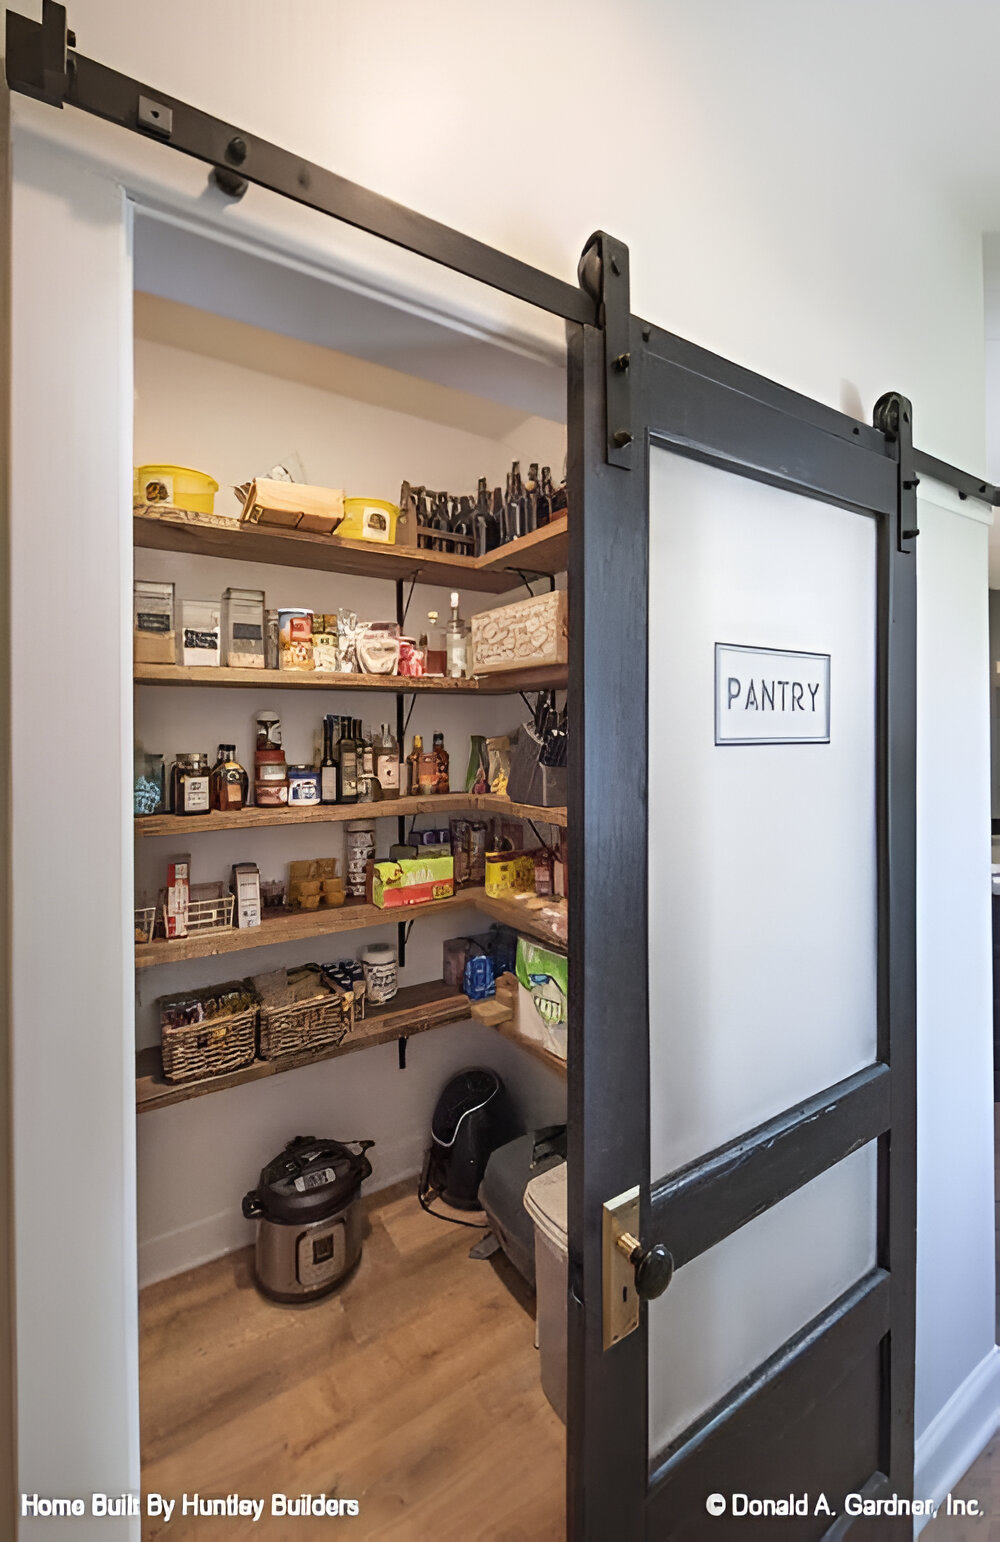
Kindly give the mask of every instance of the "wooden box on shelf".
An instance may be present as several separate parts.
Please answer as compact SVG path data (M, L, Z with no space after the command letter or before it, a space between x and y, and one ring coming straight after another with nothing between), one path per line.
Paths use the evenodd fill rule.
M232 992L246 1002L239 1010L219 1014L194 1023L174 1024L163 1020L176 1008L190 1000L190 993L160 998L161 1028L161 1052L164 1078L173 1083L197 1080L234 1071L253 1062L256 1049L257 1001L251 986L245 981L234 981L215 988L219 997Z
M256 479L244 489L238 489L238 495L243 495L242 521L251 525L272 526L281 529L295 529L314 534L330 535L344 519L344 490L265 479Z
M340 1045L352 1033L355 1023L354 993L345 991L323 977L315 965L307 965L300 969L290 971L280 970L255 977L254 984L261 998L260 1019L260 1056L267 1061L316 1052L324 1048Z
M568 658L567 595L565 590L556 590L471 616L473 675L495 674L505 671L567 664Z

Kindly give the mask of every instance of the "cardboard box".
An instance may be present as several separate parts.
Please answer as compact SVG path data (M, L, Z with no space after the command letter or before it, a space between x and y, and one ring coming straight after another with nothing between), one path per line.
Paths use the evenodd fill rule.
M368 863L367 894L368 902L380 908L399 908L427 903L454 895L454 860L450 856L444 857L408 859Z
M165 933L167 938L181 938L187 935L187 922L190 891L190 857L186 855L175 859L168 863L165 914Z
M496 673L508 670L564 664L568 662L568 615L566 590L557 590L473 615L471 619L472 635L472 675Z
M232 890L235 896L235 925L241 929L259 926L261 922L261 900L259 867L254 863L240 863L232 865Z

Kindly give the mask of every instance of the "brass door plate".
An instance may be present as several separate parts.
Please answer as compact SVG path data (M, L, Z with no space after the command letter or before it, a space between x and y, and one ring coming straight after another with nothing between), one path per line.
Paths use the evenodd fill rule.
M602 1292L603 1346L605 1351L638 1328L640 1314L640 1301L635 1288L634 1267L618 1245L618 1238L626 1233L639 1236L639 1187L635 1186L602 1206Z

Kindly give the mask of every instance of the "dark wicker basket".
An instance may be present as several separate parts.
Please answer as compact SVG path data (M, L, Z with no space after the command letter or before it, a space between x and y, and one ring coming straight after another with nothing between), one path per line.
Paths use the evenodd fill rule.
M320 986L315 997L303 1002L285 1006L268 1006L265 1002L260 1009L260 1054L263 1059L274 1060L336 1046L344 1042L354 1028L354 995L332 984Z
M196 1080L224 1074L238 1069L252 1062L256 1053L257 1007L256 1002L244 1010L211 1018L198 1023L178 1026L161 1025L161 1050L164 1079L174 1083ZM232 982L231 988L247 989L246 982ZM161 1006L179 998L165 997L161 1001Z

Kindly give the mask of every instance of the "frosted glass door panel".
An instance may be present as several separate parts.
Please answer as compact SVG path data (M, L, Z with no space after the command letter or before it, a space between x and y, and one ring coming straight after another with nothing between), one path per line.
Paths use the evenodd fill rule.
M650 452L649 887L651 1174L655 1180L866 1065L876 1057L875 632L876 631L876 521L655 448ZM805 735L803 712L795 710L788 682L782 711L779 677L801 675L798 709L815 708L808 723L814 742L760 743L761 735ZM721 736L731 741L752 721L756 743L716 742L716 645L733 647L721 654ZM813 657L782 661L781 651Z
M874 1142L850 1156L679 1270L664 1295L649 1305L649 1421L651 1458L872 1268L875 1258L877 1148Z

